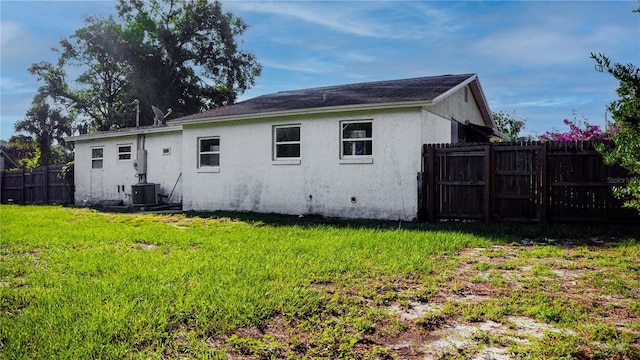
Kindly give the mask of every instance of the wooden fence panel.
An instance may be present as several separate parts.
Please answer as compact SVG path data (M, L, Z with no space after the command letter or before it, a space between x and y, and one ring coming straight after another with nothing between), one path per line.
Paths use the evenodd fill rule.
M2 180L0 184L1 193L0 200L3 203L30 204L68 204L73 202L73 185L66 179L62 178L62 165L52 165L31 170L9 171L2 172Z
M537 210L538 172L536 157L541 147L537 146L497 147L494 148L495 156L495 182L493 195L495 199L495 205L491 217L505 221L536 221L540 219Z
M424 145L423 172L421 176L421 219L435 220L440 219L466 219L470 218L499 221L536 222L567 222L571 221L594 222L640 222L640 216L636 210L623 207L623 200L613 197L611 186L623 184L629 177L629 172L620 167L605 165L600 154L596 151L593 142L558 143L548 142L544 143L519 143Z

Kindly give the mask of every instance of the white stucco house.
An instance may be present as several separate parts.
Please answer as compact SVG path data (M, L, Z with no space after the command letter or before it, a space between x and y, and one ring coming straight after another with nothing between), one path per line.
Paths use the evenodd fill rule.
M314 214L334 217L413 220L417 217L418 205L416 174L421 171L421 150L423 144L486 140L498 133L477 74L461 74L353 84L282 92L261 96L224 107L167 121L167 124L74 136L67 139L75 144L75 199L78 204L114 199L133 206L157 203L181 203L184 210L220 210L291 214Z

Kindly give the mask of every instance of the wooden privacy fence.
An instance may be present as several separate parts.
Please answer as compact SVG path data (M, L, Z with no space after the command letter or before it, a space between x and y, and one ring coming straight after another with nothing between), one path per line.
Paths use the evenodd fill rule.
M32 170L2 171L0 179L0 188L1 192L0 197L2 203L28 204L68 204L73 202L73 184L68 180L63 178L61 175L63 165L53 165L36 168Z
M623 201L613 196L611 188L625 184L630 178L629 172L621 167L605 165L600 154L595 150L593 142L546 142L542 143L435 144L423 146L423 171L418 175L419 219L431 221L449 219L480 219L485 221L524 222L625 222L640 223L640 216L636 210L623 207Z

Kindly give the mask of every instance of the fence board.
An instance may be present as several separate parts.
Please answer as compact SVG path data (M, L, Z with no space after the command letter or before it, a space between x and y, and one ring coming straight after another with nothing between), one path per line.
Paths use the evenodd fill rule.
M488 221L550 222L582 221L587 222L640 222L640 216L636 210L623 207L623 201L613 196L611 188L618 185L630 176L628 171L618 166L609 166L604 163L593 142L549 142L545 143L533 142L529 143L513 143L425 145L423 151L423 170L421 196L420 201L423 211L420 218L424 220L476 218Z
M9 171L2 172L2 180L0 183L0 202L5 203L28 204L68 204L73 202L73 185L69 180L62 178L61 174L63 165L52 165L31 170Z

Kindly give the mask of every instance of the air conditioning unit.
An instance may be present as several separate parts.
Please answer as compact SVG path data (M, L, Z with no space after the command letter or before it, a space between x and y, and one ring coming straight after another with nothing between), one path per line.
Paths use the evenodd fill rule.
M149 183L139 184L132 185L132 206L139 206L158 205L158 194L160 190L160 184Z

